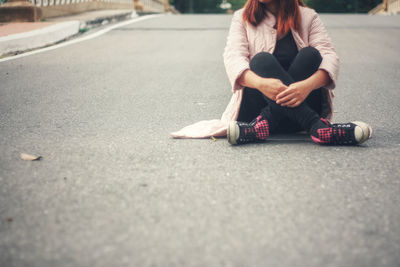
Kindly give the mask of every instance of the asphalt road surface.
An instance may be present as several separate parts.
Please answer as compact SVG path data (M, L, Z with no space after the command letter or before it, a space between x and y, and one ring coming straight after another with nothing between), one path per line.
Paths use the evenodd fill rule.
M97 38L51 51L0 63L0 266L200 266L352 266L400 266L400 49L400 16L330 15L322 16L341 60L341 71L336 94L335 122L362 120L371 124L374 129L374 137L364 145L356 147L324 147L316 145L305 135L278 136L265 143L231 147L225 139L177 140L170 138L169 133L198 120L219 118L232 95L223 65L222 56L231 17L223 15L196 15L178 16L166 15L115 29ZM42 161L23 161L18 157L21 152L42 155Z

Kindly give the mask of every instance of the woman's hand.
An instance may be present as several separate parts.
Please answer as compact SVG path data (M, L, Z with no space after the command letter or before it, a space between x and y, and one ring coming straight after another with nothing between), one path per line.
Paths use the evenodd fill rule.
M270 78L262 78L258 87L257 88L258 90L270 99L274 101L276 101L278 95L288 89L289 88L278 79Z
M313 90L320 88L326 85L331 82L330 78L327 72L322 69L320 69L308 78L302 81L297 82L289 85L287 89L281 93L277 95L276 103L282 106L292 107L291 108L299 106L307 97Z
M282 106L291 107L291 108L299 106L307 97L312 90L306 83L302 82L297 82L289 85L286 90L280 93L276 96L276 103L281 105Z
M258 90L271 100L276 101L276 96L280 93L287 89L288 87L282 83L279 79L269 78L264 78L259 76L250 70L246 70L238 79L238 83L244 87L253 88Z

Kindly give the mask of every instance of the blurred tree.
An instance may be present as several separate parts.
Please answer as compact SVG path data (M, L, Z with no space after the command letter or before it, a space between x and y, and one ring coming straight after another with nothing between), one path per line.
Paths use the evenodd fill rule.
M222 13L227 11L221 9L219 6L222 2L222 0L170 0L170 4L174 6L177 10L183 13ZM232 9L235 10L239 9L243 6L246 1L247 0L228 0L228 2L232 4Z
M309 7L314 8L318 12L344 13L365 13L375 7L383 1L380 0L303 0Z
M305 3L310 7L314 9L318 12L343 13L366 13L383 1L381 0L304 0ZM226 10L222 10L219 6L222 2L222 0L170 0L170 3L175 6L176 9L183 13L222 13ZM235 10L242 8L246 1L247 0L226 0L232 4L232 9Z
M228 0L232 5L232 9L235 10L242 8L246 2L246 0Z

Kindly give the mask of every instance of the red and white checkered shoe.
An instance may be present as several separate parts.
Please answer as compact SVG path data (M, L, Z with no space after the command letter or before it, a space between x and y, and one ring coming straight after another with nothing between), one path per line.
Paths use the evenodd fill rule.
M264 117L260 115L250 123L243 122L231 121L228 127L227 132L227 138L229 143L233 145L253 142L264 141L269 135L269 125L268 121Z
M356 121L348 123L340 123L332 124L325 120L326 119L321 118L322 122L328 126L326 128L322 128L316 129L311 131L311 137L313 141L319 144L326 145L355 145L360 144L371 138L372 134L372 130L371 126L366 123L360 121Z

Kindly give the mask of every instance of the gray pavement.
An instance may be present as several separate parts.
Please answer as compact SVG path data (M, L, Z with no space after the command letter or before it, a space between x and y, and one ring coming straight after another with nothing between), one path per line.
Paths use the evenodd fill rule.
M97 38L40 54L0 63L0 266L309 266L400 266L400 122L398 118L400 98L400 16L322 15L341 59L341 72L336 93L336 121L364 120L374 127L374 138L361 147L322 147L314 144L305 136L276 137L267 143L234 147L228 145L225 139L211 140L174 140L167 134L197 120L219 118L231 96L222 60L222 54L231 17L222 15L161 16L160 17L119 28ZM21 152L34 153L44 156L41 161L29 162L18 159Z

